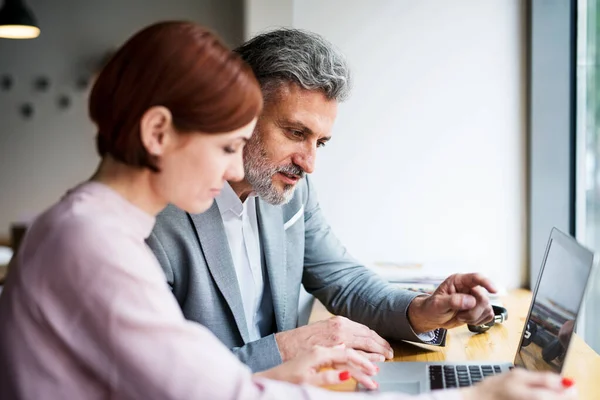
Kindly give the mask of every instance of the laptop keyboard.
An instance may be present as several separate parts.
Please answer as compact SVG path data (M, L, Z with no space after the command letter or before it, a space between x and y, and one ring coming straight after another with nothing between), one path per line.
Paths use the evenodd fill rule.
M501 373L501 369L499 365L429 365L429 372L430 385L432 390L449 388L453 388L470 386L480 381L486 377Z

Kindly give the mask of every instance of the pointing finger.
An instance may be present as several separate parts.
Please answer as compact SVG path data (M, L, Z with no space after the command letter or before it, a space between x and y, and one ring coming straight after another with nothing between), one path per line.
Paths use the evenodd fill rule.
M460 291L464 291L465 292L477 286L481 286L487 290L491 293L496 293L497 291L496 287L489 279L478 273L470 273L468 274L458 274L454 276L455 284L456 288Z

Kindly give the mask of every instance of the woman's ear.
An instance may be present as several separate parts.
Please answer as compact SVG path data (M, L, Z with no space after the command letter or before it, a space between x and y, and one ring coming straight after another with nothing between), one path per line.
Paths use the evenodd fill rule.
M168 108L161 106L155 106L148 109L142 116L140 123L140 133L142 143L148 153L152 156L159 156L163 155L165 150L169 145L174 133L174 128L172 122L172 114Z

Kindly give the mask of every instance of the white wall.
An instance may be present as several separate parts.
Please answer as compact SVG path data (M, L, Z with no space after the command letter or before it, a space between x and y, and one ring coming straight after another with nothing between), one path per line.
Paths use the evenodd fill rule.
M218 32L229 45L237 45L243 40L243 0L129 0L125 2L117 0L94 1L90 0L26 0L40 22L42 33L38 39L27 41L15 41L0 39L0 75L8 73L16 78L14 89L8 92L0 91L0 236L7 236L10 222L36 214L58 199L69 187L90 176L98 162L93 141L95 131L87 116L87 91L79 91L74 87L75 79L86 70L88 62L101 56L108 50L118 46L129 36L142 27L158 20L173 19L192 20L206 25ZM53 84L47 93L34 93L31 83L34 77L44 74L50 78ZM32 120L23 120L17 110L23 101L31 101L37 109ZM74 102L65 113L56 108L56 97L62 93L69 94Z
M117 45L138 28L159 19L187 18L212 26L231 45L237 45L243 36L270 27L290 24L290 9L294 26L319 32L341 48L348 58L354 74L354 96L341 107L332 142L320 154L315 175L321 203L332 226L353 255L368 263L375 260L412 261L483 271L510 287L518 286L523 276L525 257L525 83L522 22L523 14L519 0L452 0L378 0L374 1L314 0L244 0L246 15L242 15L242 0L177 1L143 0L118 1L28 0L42 25L42 36L30 42L0 40L0 73L14 73L17 85L12 92L0 92L0 236L7 234L10 221L38 212L58 198L66 188L91 175L97 161L93 145L94 128L87 120L85 92L76 92L72 83L84 62ZM54 85L47 94L33 94L29 82L40 73L49 75ZM25 100L31 100L37 108L35 118L25 122L15 109ZM54 99L62 92L72 95L75 104L64 113L57 110Z
M244 0L244 40L247 40L259 33L263 31L279 27L288 26L293 26L293 17L294 5L292 0Z
M321 33L345 53L353 70L354 88L352 99L341 106L332 141L319 155L315 177L322 207L335 231L353 255L366 262L379 260L421 262L447 270L479 270L509 288L519 286L525 278L526 245L525 137L525 89L523 10L519 0L480 1L476 0L379 0L375 1L317 0L296 0L294 4L294 26Z

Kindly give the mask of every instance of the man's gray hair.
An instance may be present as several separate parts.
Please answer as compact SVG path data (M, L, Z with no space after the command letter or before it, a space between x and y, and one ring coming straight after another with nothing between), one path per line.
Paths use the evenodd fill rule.
M319 35L311 32L295 29L282 28L258 35L234 50L250 65L262 88L264 96L268 99L270 92L284 82L292 82L307 90L321 90L329 100L334 100L341 102L347 99L350 93L350 72L344 57L332 44Z

